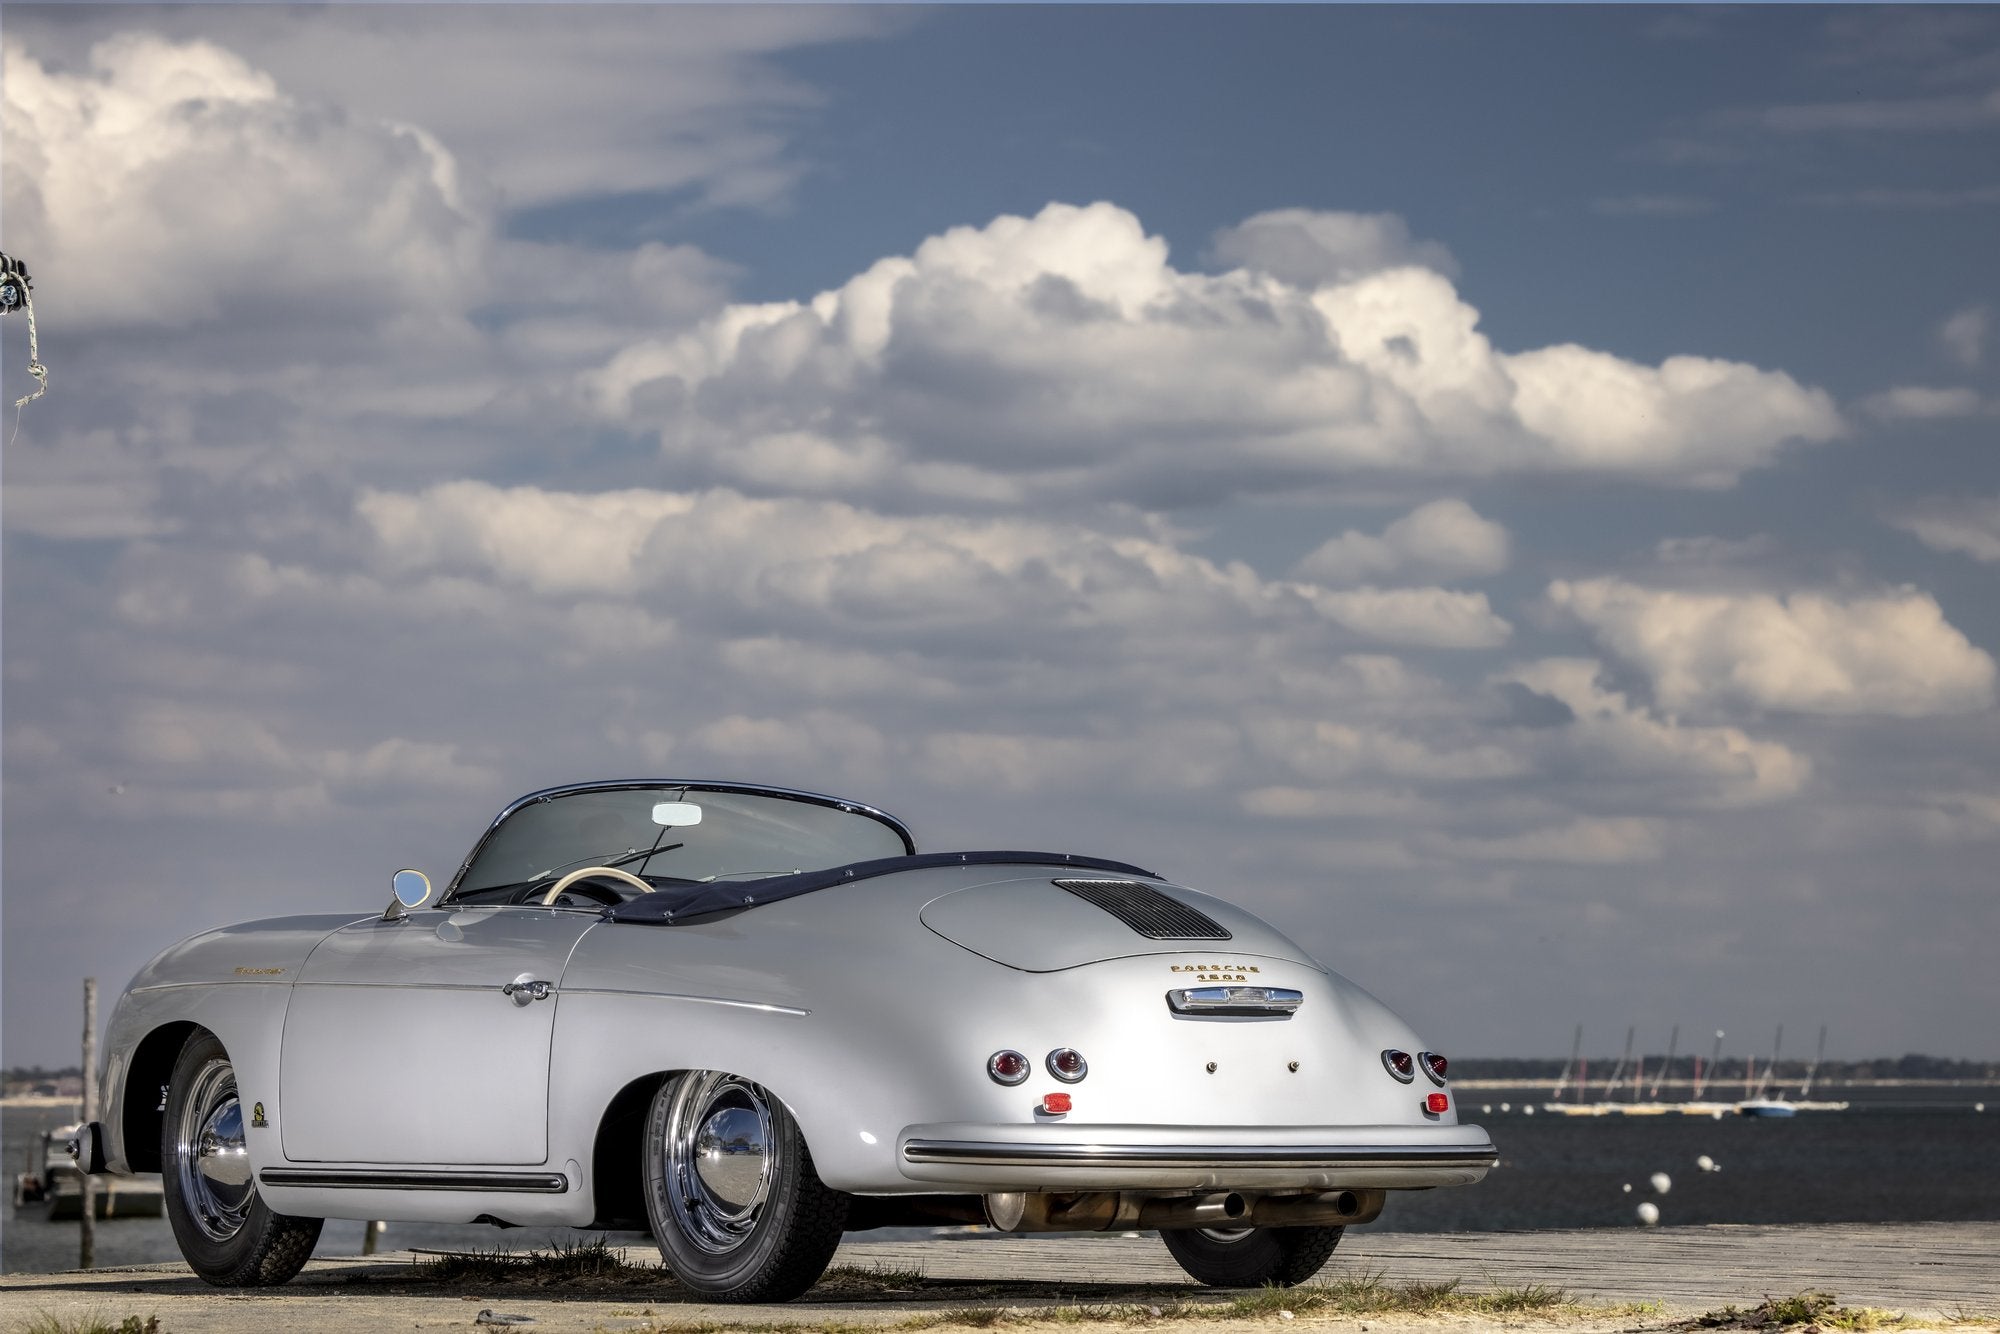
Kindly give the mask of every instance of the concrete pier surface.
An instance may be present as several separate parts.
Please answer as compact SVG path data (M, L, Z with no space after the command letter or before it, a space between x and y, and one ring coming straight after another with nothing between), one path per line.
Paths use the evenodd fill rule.
M1037 1307L1141 1307L1140 1328L1145 1307L1223 1295L1192 1284L1154 1237L1088 1236L997 1238L989 1236L845 1245L834 1264L922 1276L847 1295L824 1290L781 1306L715 1306L685 1302L671 1285L650 1283L572 1288L501 1282L411 1282L410 1253L316 1260L288 1285L270 1290L226 1291L208 1287L178 1265L0 1277L0 1332L53 1320L60 1329L157 1317L162 1334L310 1329L318 1334L417 1328L476 1328L480 1312L532 1317L534 1331L606 1331L682 1327L897 1324L919 1317L986 1307L1007 1307L1010 1323L1032 1322ZM1389 1284L1458 1282L1469 1291L1555 1286L1589 1307L1652 1303L1654 1309L1550 1314L1322 1317L1306 1310L1287 1324L1359 1326L1377 1334L1423 1329L1617 1331L1662 1330L1693 1315L1814 1290L1833 1292L1844 1306L1885 1308L1934 1322L1967 1322L2000 1329L2000 1223L1749 1226L1442 1234L1350 1232L1320 1279L1376 1275ZM1276 1328L1276 1317L1199 1323L1204 1332ZM624 1252L636 1264L656 1261L650 1247Z

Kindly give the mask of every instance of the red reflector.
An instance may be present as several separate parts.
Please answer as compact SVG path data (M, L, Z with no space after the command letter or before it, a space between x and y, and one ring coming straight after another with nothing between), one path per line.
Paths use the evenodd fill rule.
M1445 1093L1435 1092L1427 1095L1426 1106L1428 1111L1440 1114L1449 1110L1449 1098Z
M1042 1101L1042 1109L1045 1113L1054 1114L1066 1114L1072 1110L1072 1096L1067 1093L1056 1092L1045 1095Z

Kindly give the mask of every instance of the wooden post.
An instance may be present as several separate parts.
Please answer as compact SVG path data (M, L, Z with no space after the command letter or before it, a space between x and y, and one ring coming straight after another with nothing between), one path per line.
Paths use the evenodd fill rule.
M98 1094L96 1048L97 981L87 977L84 981L84 1020L82 1042L83 1087L81 1120L86 1125L98 1119ZM83 1269L94 1268L95 1257L96 1181L86 1170L81 1177L80 1247L79 1266ZM88 1162L79 1167L88 1168Z

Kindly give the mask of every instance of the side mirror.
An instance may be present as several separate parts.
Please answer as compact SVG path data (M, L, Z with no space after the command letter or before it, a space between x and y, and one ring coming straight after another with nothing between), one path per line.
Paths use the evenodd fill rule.
M408 911L421 907L430 900L434 889L424 872L412 869L404 869L396 872L392 878L393 899L383 915L382 921L393 921L402 919Z

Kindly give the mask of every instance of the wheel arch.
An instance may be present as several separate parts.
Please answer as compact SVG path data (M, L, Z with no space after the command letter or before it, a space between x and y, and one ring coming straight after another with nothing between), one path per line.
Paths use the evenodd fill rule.
M611 1098L599 1118L592 1145L591 1170L594 1212L589 1228L646 1230L650 1227L644 1199L644 1160L647 1117L659 1089L669 1080L690 1070L666 1069L629 1079ZM810 1155L812 1140L793 1103L776 1090L758 1080L759 1084L791 1114ZM159 1136L155 1121L155 1144Z
M161 1172L160 1147L164 1117L162 1093L182 1049L195 1034L208 1031L192 1021L175 1021L155 1027L135 1046L125 1069L119 1118L125 1160L133 1172Z
M666 1070L635 1077L616 1092L600 1117L592 1148L591 1175L595 1213L588 1227L613 1230L629 1227L640 1231L649 1228L645 1204L643 1182L646 1119L654 1096L663 1083L681 1071Z

